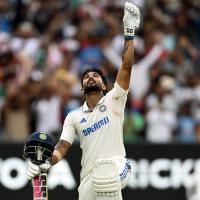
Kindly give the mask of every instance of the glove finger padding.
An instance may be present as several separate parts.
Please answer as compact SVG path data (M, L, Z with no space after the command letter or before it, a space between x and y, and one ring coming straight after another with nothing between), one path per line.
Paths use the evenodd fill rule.
M33 171L40 171L39 166L31 162L29 162L28 165L28 169L31 169Z
M49 171L49 170L51 167L52 166L49 161L44 162L46 163L40 165L39 168L40 168L42 172L46 172Z
M41 170L40 170L39 166L29 161L28 164L27 175L28 179L31 179L40 174Z
M35 175L38 175L41 171L38 166L38 170L37 170L30 168L28 170L29 172Z
M39 174L33 174L32 172L28 171L27 172L27 178L30 180L34 178L34 177L38 175Z
M136 28L139 28L140 20L140 11L138 7L131 3L127 2L125 3L124 14L123 20L124 28L124 32L125 36L132 36L132 37L134 36L134 32Z

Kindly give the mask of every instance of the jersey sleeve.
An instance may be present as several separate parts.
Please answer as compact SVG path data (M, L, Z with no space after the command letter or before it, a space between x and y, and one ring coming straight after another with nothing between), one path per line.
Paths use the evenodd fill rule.
M126 101L129 90L124 90L116 81L112 90L109 91L107 95L113 99L116 99L122 101Z
M123 110L125 106L127 98L127 97L129 90L124 90L116 81L113 88L113 89L108 92L107 95L109 100L116 109L118 108Z
M62 132L60 139L63 140L64 140L70 143L71 144L72 144L74 140L76 135L76 131L73 121L71 114L69 113L65 119Z

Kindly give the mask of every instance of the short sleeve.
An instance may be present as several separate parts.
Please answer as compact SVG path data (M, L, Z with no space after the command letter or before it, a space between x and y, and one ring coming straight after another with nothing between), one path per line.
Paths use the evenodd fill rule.
M72 144L74 140L76 135L76 131L73 121L71 114L69 113L65 119L62 132L60 139L63 140L64 140L70 143L71 144Z
M127 99L127 97L129 90L124 90L116 81L113 88L113 89L108 92L106 96L107 96L108 101L109 101L113 108L115 108L115 110L123 110L125 106Z
M114 95L115 95L119 97L126 97L129 91L130 90L125 90L116 82L115 82L113 90Z
M126 101L129 90L124 90L116 81L113 88L113 89L108 92L106 96L111 97L113 99L117 99L122 101Z

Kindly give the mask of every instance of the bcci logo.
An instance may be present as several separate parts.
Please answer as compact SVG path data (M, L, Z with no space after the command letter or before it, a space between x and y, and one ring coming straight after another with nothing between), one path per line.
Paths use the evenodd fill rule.
M99 108L99 109L101 112L105 112L106 108L106 106L105 105L101 105Z
M46 134L45 133L41 133L39 136L40 139L42 140L46 140L47 138Z

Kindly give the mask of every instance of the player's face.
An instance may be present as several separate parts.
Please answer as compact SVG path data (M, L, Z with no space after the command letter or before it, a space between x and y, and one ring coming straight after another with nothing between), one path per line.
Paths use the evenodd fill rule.
M101 76L96 72L88 72L88 74L87 72L83 78L83 89L85 94L87 94L91 92L96 92L94 91L98 92L102 91L106 89L104 84L103 83Z

